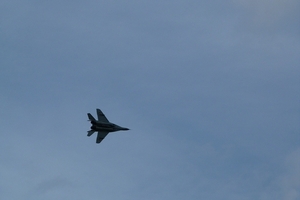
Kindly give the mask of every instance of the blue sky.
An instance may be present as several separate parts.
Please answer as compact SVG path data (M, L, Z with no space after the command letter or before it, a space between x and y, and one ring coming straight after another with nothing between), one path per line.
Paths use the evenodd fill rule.
M25 200L52 199L141 199L150 200L154 199L267 200L296 200L300 198L300 55L299 0L271 1L266 0L254 1L235 0L221 1L108 1L52 1L47 2L11 0L0 2L0 89L1 93L0 148L0 198ZM132 129L126 132L111 133L98 146L95 142L95 135L89 138L85 135L89 129L86 113L96 114L95 108L100 108L112 122Z

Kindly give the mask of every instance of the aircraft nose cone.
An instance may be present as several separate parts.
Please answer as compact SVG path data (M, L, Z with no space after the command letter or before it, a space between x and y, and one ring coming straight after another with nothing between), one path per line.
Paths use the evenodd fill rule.
M126 128L122 128L122 130L131 130L127 128Z

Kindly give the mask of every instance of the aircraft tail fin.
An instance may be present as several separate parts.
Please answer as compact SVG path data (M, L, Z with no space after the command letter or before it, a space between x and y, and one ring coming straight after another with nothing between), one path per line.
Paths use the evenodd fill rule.
M89 131L88 132L87 136L90 136L95 132L97 131L91 130Z
M96 121L96 119L89 113L87 114L90 121Z

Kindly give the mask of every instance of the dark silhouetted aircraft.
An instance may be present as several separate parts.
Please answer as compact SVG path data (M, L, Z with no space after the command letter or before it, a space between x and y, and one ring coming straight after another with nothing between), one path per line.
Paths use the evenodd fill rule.
M98 132L97 136L96 143L100 143L108 134L109 132L113 132L123 130L129 130L128 128L122 127L117 125L113 123L110 123L106 117L100 109L96 109L98 118L98 120L97 120L89 113L87 114L90 122L91 122L92 126L91 125L91 130L89 130L87 136L91 136L94 132Z

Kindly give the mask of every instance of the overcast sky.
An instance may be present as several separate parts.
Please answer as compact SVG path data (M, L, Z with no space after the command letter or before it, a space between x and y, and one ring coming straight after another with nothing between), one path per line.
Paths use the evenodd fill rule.
M220 0L150 1L122 0L98 1L94 0L78 1L1 0L0 5L0 199L37 200L69 199L78 200L86 199L91 200L105 199L110 200L180 200L184 199L231 200L300 200L300 0L273 1L265 0ZM96 114L96 108L100 108L111 122L131 129L130 131L111 133L99 144L95 144L96 136L86 137L90 126L86 113Z

